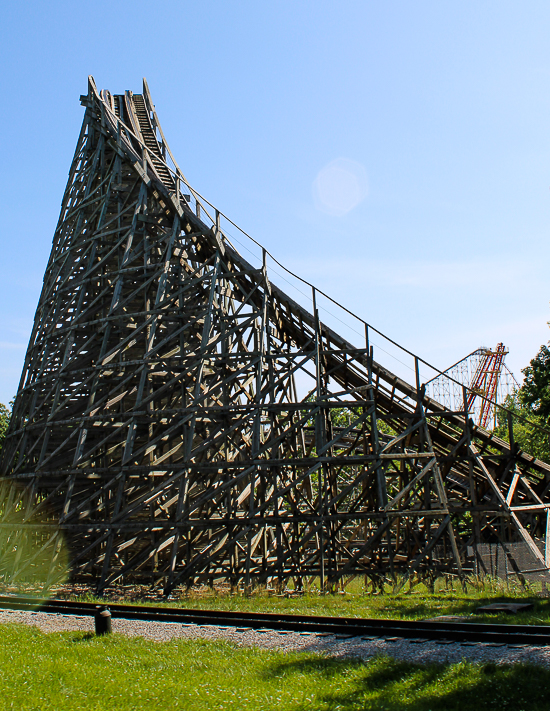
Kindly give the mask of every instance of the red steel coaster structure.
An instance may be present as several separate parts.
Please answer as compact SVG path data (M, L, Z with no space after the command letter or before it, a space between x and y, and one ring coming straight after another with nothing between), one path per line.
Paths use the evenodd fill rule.
M512 372L504 364L508 349L500 342L494 350L486 347L480 347L426 383L426 392L449 409L460 409L463 396L463 385L468 385L467 408L475 423L485 429L489 428L493 429L497 424L498 406L506 403L507 397L520 387Z
M231 240L232 223L189 186L166 143L145 81L142 94L99 92L90 77L88 94L80 98L85 111L1 460L0 531L0 576L6 586L30 579L39 566L45 588L69 569L71 578L103 590L110 585L143 583L161 587L167 594L179 587L221 581L233 585L318 586L325 591L344 586L357 575L376 583L391 579L396 586L445 574L461 576L473 567L467 552L483 541L525 542L540 570L548 570L548 551L540 551L536 539L548 531L550 467L475 424L470 417L468 388L464 387L461 407L452 410L426 395L422 381L429 366L361 321L357 345L338 334L325 317L325 296L313 287L306 307L270 279L280 265L260 246L252 263L243 257ZM375 339L398 352L411 368L412 384L373 358ZM249 249L257 244L239 233Z
M470 386L470 391L467 404L470 412L477 396L481 396L480 411L478 421L481 427L486 428L490 421L491 412L495 410L491 405L496 399L498 385L505 357L507 351L502 343L499 343L494 352L488 349L483 355Z

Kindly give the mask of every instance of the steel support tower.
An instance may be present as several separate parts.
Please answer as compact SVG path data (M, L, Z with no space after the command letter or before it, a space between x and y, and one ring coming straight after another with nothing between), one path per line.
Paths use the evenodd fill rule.
M470 391L467 403L470 411L478 394L480 397L480 411L478 421L482 428L486 428L491 421L491 415L496 418L496 413L491 405L496 400L497 390L505 356L508 351L502 343L499 343L495 351L489 349L485 352L482 360L479 364L470 385Z
M98 92L91 77L88 94L80 98L85 111L1 461L0 574L5 585L26 579L46 560L46 587L68 566L72 578L100 589L120 583L152 583L168 593L177 587L221 581L235 585L317 585L329 591L360 575L375 581L391 579L396 583L443 574L463 575L470 551L479 541L526 542L539 568L548 570L548 551L540 551L534 537L547 535L550 467L476 426L468 415L466 387L462 409L450 410L425 395L416 358L412 385L374 360L367 326L362 341L353 345L320 320L315 288L309 310L300 305L271 281L264 250L262 264L249 264L221 228L221 217L189 186L169 151L145 82L142 94Z

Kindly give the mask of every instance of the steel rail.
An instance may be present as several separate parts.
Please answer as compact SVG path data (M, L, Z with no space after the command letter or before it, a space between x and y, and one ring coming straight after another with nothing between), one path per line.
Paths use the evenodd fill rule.
M244 628L252 630L342 635L349 637L390 637L492 644L550 646L550 626L540 625L517 625L417 620L398 620L319 616L190 609L107 603L113 619L122 619L190 625ZM93 616L100 604L54 599L45 601L41 598L13 596L0 596L0 609L38 611L48 613L76 616Z

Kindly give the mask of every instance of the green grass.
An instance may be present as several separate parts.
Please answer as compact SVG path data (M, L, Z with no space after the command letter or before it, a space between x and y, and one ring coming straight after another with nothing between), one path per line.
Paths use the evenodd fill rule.
M363 709L381 711L434 711L549 710L550 671L527 665L506 666L461 664L418 666L380 657L366 663L355 660L338 660L307 653L286 654L202 640L181 640L159 643L119 635L97 638L80 633L43 634L35 628L9 624L0 625L0 709L11 709L123 711L133 709L192 710L230 709L263 711L269 709L289 711L311 709L318 711Z
M275 596L264 591L256 592L250 595L204 591L200 593L194 592L176 599L165 602L161 600L124 599L86 595L80 599L102 602L111 600L120 603L127 602L199 609L213 609L227 611L240 611L339 616L394 619L422 619L444 615L464 615L471 622L490 622L512 624L550 624L550 599L539 598L533 588L525 590L518 586L508 586L499 580L486 579L482 581L470 581L466 592L457 584L446 589L441 580L433 594L420 584L411 592L392 594L389 590L382 594L366 594L357 587L347 594L323 595L314 592L298 597ZM511 601L530 602L535 606L532 611L515 615L475 615L476 608L486 604Z

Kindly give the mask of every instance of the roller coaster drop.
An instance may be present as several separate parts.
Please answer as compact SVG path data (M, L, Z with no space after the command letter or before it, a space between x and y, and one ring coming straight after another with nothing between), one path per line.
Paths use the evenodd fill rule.
M320 292L313 288L310 309L301 305L270 281L270 255L262 249L260 264L249 264L229 240L223 216L189 186L169 151L145 82L142 95L99 93L90 77L84 120L64 197L1 463L0 573L6 584L25 579L47 558L46 586L54 582L68 565L72 578L100 589L119 583L153 583L168 593L177 587L221 581L235 585L318 585L328 591L358 576L404 582L445 574L461 576L474 564L467 554L482 542L523 542L531 552L536 570L548 571L550 555L536 543L548 533L550 467L473 423L468 410L468 390L463 388L462 408L451 409L427 396L419 374L426 363L412 356L413 386L374 360L371 327L364 325L364 339L354 347L319 317ZM32 542L34 553L22 556Z

